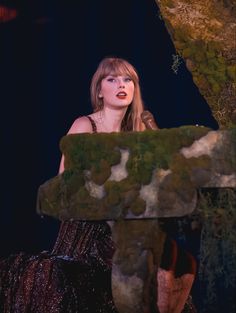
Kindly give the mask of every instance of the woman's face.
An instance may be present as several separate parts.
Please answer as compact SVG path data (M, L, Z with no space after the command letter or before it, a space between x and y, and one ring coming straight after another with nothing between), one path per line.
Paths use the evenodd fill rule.
M114 108L122 108L126 107L130 105L133 99L134 93L134 83L132 79L128 76L126 75L107 75L101 82L101 89L99 95L100 98L104 98L103 99L104 108L106 106Z

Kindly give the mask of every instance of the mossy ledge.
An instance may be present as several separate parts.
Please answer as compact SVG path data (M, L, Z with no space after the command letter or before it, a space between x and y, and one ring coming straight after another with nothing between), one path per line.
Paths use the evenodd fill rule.
M236 187L236 181L236 143L235 139L236 129L221 131L213 131L204 127L184 126L179 128L165 129L156 131L148 130L141 132L86 134L76 134L64 136L61 141L60 145L62 152L65 156L65 169L64 173L53 178L39 187L37 209L39 214L47 214L60 219L107 220L160 217L179 216L191 213L196 205L196 190L200 187ZM123 178L116 180L110 178L113 167L120 164L122 156L122 151L128 151L128 159L121 170L127 172Z

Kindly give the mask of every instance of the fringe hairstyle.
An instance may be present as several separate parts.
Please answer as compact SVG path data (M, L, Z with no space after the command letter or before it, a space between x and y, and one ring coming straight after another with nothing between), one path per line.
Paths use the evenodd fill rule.
M114 57L107 57L102 60L99 64L97 69L92 78L90 89L91 101L94 112L100 111L103 107L103 100L98 96L101 88L101 82L106 76L111 75L117 76L120 75L127 75L133 80L134 84L134 95L133 100L131 104L128 108L122 122L121 126L121 130L126 131L141 131L146 129L144 124L141 119L141 114L144 110L144 106L142 98L141 93L137 71L129 62L123 59Z

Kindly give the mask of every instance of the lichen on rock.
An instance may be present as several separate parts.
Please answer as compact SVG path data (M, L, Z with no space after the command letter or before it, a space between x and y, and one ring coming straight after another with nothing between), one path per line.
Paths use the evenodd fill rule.
M209 0L156 0L159 9L168 31L175 46L177 52L185 61L187 67L192 74L193 80L208 103L216 120L221 128L231 127L236 124L236 0L225 1Z

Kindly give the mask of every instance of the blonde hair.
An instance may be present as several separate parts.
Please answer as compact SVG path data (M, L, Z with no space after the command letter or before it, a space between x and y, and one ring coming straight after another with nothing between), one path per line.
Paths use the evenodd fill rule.
M126 113L122 121L121 130L126 131L141 131L145 129L145 125L143 123L141 119L141 114L144 110L144 106L142 98L141 93L137 71L129 62L123 59L114 57L107 57L102 60L99 64L97 69L92 78L90 89L91 101L93 108L94 112L100 111L103 107L103 99L99 98L99 94L101 87L101 81L107 76L111 74L114 75L127 75L133 80L134 84L134 95L133 100L131 104L128 108Z

